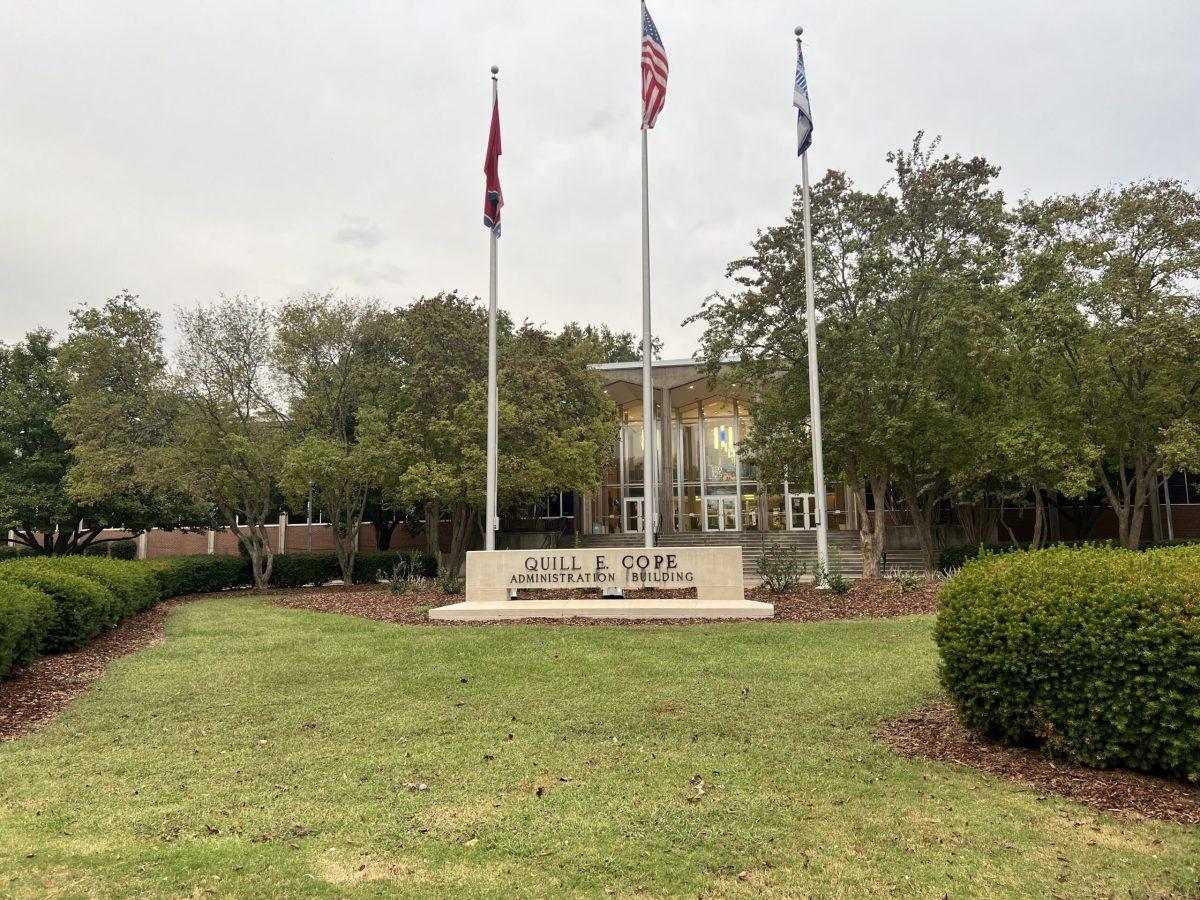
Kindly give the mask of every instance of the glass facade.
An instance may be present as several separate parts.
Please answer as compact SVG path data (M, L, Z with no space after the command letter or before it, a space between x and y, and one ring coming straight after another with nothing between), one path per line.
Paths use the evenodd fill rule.
M809 529L816 527L815 500L787 483L760 489L757 470L741 459L738 447L753 425L745 401L717 396L679 404L673 394L668 429L670 440L664 443L662 407L656 405L653 419L655 455L664 486L669 481L669 500L659 514L662 530L684 532ZM598 533L641 532L645 526L645 420L640 399L619 404L621 428L604 486L593 496L591 531ZM831 492L829 499L830 525L840 524L846 517L837 504L841 492Z

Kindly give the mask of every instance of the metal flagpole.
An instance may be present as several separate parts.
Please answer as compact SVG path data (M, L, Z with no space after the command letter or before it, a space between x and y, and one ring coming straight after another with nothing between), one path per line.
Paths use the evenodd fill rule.
M641 130L642 172L642 257L643 381L644 487L643 513L644 547L651 550L655 545L654 530L657 519L656 508L656 462L654 432L655 421L652 374L652 348L650 276L648 191L648 129L644 123Z
M812 252L808 150L801 155L802 171L804 254L806 277L806 310L808 365L810 401L810 427L812 444L814 488L818 520L817 536L818 562L821 572L828 574L829 569L828 548L827 503L823 463L819 380ZM795 29L798 53L801 45L802 26Z
M494 227L489 229L490 251L488 346L488 392L486 518L485 541L485 551L495 550L495 534L498 526L497 509L498 418L497 350L498 236ZM493 86L493 109L498 99L498 65L491 67Z

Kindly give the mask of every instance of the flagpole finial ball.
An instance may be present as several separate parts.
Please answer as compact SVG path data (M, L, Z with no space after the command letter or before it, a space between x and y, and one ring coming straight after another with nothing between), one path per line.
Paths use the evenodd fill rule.
M496 65L492 65L490 70L493 75L499 74L498 73L500 68Z
M804 30L803 27L799 25L795 27L794 32L797 37L800 37L803 33Z

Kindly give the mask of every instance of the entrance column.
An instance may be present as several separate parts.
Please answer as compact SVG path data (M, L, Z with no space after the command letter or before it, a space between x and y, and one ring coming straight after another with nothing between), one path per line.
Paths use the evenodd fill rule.
M659 490L658 510L660 527L666 533L675 533L673 466L670 461L675 448L672 424L670 389L664 386L661 390L661 406L660 417L661 439L658 444L661 449L661 462L659 470L661 474L658 480Z

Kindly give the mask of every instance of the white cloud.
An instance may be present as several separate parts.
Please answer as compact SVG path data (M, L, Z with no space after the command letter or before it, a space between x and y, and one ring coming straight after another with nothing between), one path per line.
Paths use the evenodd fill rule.
M453 288L483 296L487 285L487 235L482 223L482 165L490 105L489 65L500 64L506 230L501 241L501 303L516 317L555 324L577 318L637 330L640 320L637 7L578 0L461 0L457 3L216 0L201 5L122 0L101 4L41 0L7 5L0 43L0 339L13 339L35 324L63 327L70 307L130 288L159 310L240 291L272 300L304 290L342 289L402 304L415 295ZM815 117L814 169L844 168L864 187L887 178L883 155L921 130L944 135L946 150L983 155L1003 166L1003 185L1011 196L1075 190L1152 175L1200 179L1200 60L1194 51L1200 8L1193 0L1159 0L1142 16L1118 0L912 0L817 0L805 5L806 53ZM782 220L798 177L791 96L795 3L776 0L651 0L672 66L667 105L651 138L652 245L655 324L670 357L691 354L697 331L679 326L707 294L723 287L725 263L743 254L756 229Z

